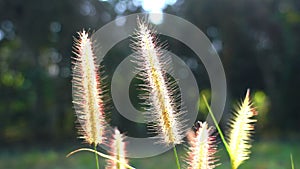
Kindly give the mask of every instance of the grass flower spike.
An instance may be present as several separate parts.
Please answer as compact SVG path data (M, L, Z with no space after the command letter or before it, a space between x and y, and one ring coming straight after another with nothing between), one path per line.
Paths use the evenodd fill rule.
M257 114L257 113L253 107L251 102L250 99L250 93L248 89L246 96L244 100L233 115L234 115L233 119L230 121L229 126L230 129L228 137L228 146L232 167L233 169L237 169L241 163L249 158L251 145L251 135L254 131L254 124L257 120L252 118Z
M107 160L108 165L107 165L106 169L124 169L128 168L128 162L125 158L126 154L125 148L124 137L117 128L115 128L114 133L113 140L111 140L110 146L111 152L110 152L112 157L115 159L116 159L120 162L118 162L114 160L110 160L112 159Z
M215 153L217 152L217 145L215 140L216 138L212 134L213 130L212 127L208 127L207 123L205 121L204 123L198 122L199 126L197 130L195 135L190 137L189 142L190 146L188 149L188 154L186 159L187 165L187 169L212 169L214 168L218 165L216 164L217 160L215 157Z
M72 73L73 73L72 85L73 89L73 102L74 106L77 116L77 118L81 126L80 127L79 133L81 136L87 143L97 145L103 143L104 139L103 137L104 135L105 119L104 114L104 103L102 99L102 91L100 87L100 77L98 71L98 66L95 62L96 58L93 52L92 42L88 35L84 30L79 35L79 39L75 40L75 46L74 46L76 57L74 57Z
M177 97L175 93L179 90L175 82L168 79L167 74L168 67L171 61L170 57L162 51L162 47L158 45L153 31L149 27L147 23L140 21L138 23L138 29L135 34L133 43L132 47L136 54L136 59L137 69L141 78L145 83L142 87L142 90L145 90L147 94L144 95L143 99L146 99L146 104L150 107L146 109L146 114L148 122L155 124L149 127L155 131L161 138L161 142L169 145L173 145L180 144L184 136L183 133L185 133L184 129L183 122L180 117L183 113L177 103L178 95Z

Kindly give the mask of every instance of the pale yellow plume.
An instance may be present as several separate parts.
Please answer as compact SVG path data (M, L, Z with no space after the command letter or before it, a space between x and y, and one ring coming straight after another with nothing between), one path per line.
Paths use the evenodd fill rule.
M212 127L208 127L207 123L206 122L202 123L201 122L197 122L199 126L196 131L195 135L191 135L189 138L189 143L190 145L188 149L188 154L186 160L187 165L187 169L211 169L215 168L218 164L216 163L217 161L215 154L217 152L217 148L216 139L214 135L212 135L213 130Z
M147 94L143 98L148 106L146 114L148 122L153 124L155 124L151 126L161 139L161 142L167 144L171 145L180 144L184 136L183 133L185 133L184 129L183 122L180 117L183 113L178 102L178 98L181 98L175 94L180 90L176 87L176 82L170 80L167 76L167 71L170 66L171 58L167 54L163 52L161 48L157 43L156 38L153 31L150 29L148 24L141 21L138 24L138 29L134 35L133 48L136 53L136 58L135 63L137 64L137 68L139 72L140 77L144 82L142 90L145 90Z
M88 35L84 30L79 35L79 39L75 40L75 44L74 46L76 57L73 57L73 64L72 73L73 77L72 81L73 95L73 102L74 106L80 126L79 133L84 140L88 143L97 145L98 144L103 143L104 139L105 120L104 113L104 103L102 99L102 93L98 66L95 62L96 58L93 52L92 42Z
M106 169L124 169L128 168L128 162L126 158L125 159L126 153L124 139L124 137L117 128L115 128L114 133L113 140L110 140L110 154L115 160L108 159L107 162L108 163L106 167ZM117 160L119 161L116 161Z
M245 99L233 114L233 118L232 119L229 123L229 127L230 129L228 137L228 145L229 153L233 169L237 169L241 163L249 158L251 145L251 136L254 131L254 124L257 120L252 118L257 114L257 113L253 107L251 102L250 99L250 93L248 89Z

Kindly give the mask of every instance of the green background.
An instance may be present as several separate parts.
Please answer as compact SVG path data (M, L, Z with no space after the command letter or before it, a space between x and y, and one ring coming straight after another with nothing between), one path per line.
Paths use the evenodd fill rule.
M38 0L0 0L0 168L94 168L93 154L85 153L79 154L66 160L65 155L74 149L84 146L77 138L74 112L72 103L71 78L71 62L73 37L77 37L76 32L84 29L92 33L102 26L118 17L137 12L143 12L143 8L127 5L135 1L127 0L123 1L113 0L106 1L88 0L58 0L54 1ZM221 125L224 129L233 105L243 97L247 89L251 89L252 97L259 112L253 151L250 159L240 168L256 168L260 169L271 168L290 168L290 153L294 154L296 169L300 164L300 148L298 143L300 139L299 87L300 85L299 70L300 60L299 54L300 34L300 1L296 0L178 0L175 4L166 7L163 11L183 18L194 24L205 33L217 49L225 70L228 88L227 102ZM201 94L209 95L209 80L203 64L187 46L171 38L161 36L161 41L167 40L169 49L181 58L189 65L197 80ZM109 87L112 74L120 62L133 51L129 48L130 38L117 44L108 54L103 63L107 77L107 83ZM132 136L145 136L146 125L131 122L120 116L111 102L111 124L117 127L122 131ZM139 160L132 160L132 164L138 168L175 168L175 163L171 151L158 157ZM228 168L228 160L223 147L219 152L222 164L219 168ZM198 120L202 120L206 117L207 111L200 100ZM134 90L134 84L138 81L133 81L130 92L132 102L136 104L139 101L136 96L138 91ZM127 4L121 11L120 5ZM183 149L179 154L184 155Z

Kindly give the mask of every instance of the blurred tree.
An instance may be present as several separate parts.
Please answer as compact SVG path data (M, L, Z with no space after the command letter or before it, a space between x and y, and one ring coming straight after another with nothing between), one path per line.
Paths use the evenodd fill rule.
M111 6L106 7L102 4L96 1L71 0L61 1L32 0L25 2L20 0L14 1L4 0L0 2L0 37L1 79L0 88L1 92L0 101L0 115L1 119L0 128L0 140L8 142L17 141L31 141L36 140L45 141L65 139L74 135L74 120L71 99L70 66L70 59L72 48L72 37L75 36L77 31L84 29L92 29L97 26L101 25L109 20L101 17L105 11L110 11ZM97 2L97 6L93 5Z
M221 41L222 45L220 56L224 64L228 85L229 93L231 93L233 98L240 98L246 88L264 90L269 97L270 101L270 111L268 118L270 126L264 127L271 127L276 130L298 130L300 118L298 110L300 108L297 102L300 91L296 86L299 86L300 81L299 76L299 66L300 60L297 51L300 38L299 34L300 18L300 6L298 1L294 1L276 0L272 1L266 0L245 0L241 1L231 0L227 1L213 0L204 0L202 1L186 3L184 16L203 30L204 30L212 41Z

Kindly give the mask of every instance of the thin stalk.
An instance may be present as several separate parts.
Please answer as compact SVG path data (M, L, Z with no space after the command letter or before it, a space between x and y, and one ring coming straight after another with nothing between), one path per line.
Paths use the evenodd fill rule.
M292 169L294 169L294 163L293 156L294 155L290 154L291 166Z
M219 134L220 134L221 139L229 155L230 157L231 155L230 151L227 141L225 139L224 135L222 131L219 126L218 122L217 122L211 109L205 96L206 95L202 95L203 98L206 106L208 110L210 115L212 118L215 125L217 129Z
M173 149L176 161L177 167L179 169L180 169L180 165L178 156L177 151L175 146L174 144Z
M96 152L97 152L97 147L95 143L94 147L95 153L94 152L95 156L96 164L97 169L99 169L99 163L98 156Z

